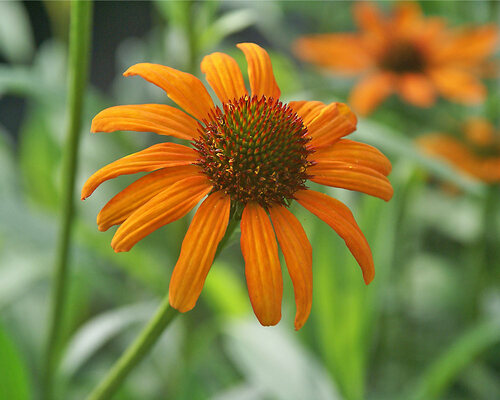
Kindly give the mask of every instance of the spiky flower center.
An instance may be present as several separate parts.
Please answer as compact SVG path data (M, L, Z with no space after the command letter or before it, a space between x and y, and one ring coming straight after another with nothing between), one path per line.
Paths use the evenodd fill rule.
M420 49L415 44L408 41L397 41L387 48L381 58L380 64L382 68L397 73L416 72L420 72L424 69L425 65L424 57Z
M271 98L255 96L251 97L246 96L223 104L222 109L215 107L207 120L204 120L198 138L194 140L194 146L200 154L199 165L212 182L215 190L223 190L234 201L244 204L250 201L255 201L265 207L275 204L287 204L297 190L303 189L308 178L306 171L310 163L307 158L312 151L307 146L309 139L306 128L301 119L289 106Z

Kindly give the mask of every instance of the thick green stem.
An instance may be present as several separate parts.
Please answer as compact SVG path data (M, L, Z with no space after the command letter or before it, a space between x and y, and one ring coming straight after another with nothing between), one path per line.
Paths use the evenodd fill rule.
M87 400L109 400L132 370L149 352L164 331L179 312L169 306L169 295L167 293L155 314L132 344L115 364L98 386L87 398ZM227 243L239 222L239 219L231 218L228 225L226 232L218 247L214 260Z
M53 383L59 358L61 345L61 335L66 298L68 267L68 258L74 209L74 189L78 157L79 135L81 125L83 102L88 72L88 65L91 31L92 2L75 0L71 4L71 13L68 76L68 106L69 110L67 134L63 157L62 198L62 205L61 224L58 242L56 263L54 268L53 283L48 331L48 340L46 349L43 382L42 399L53 400Z

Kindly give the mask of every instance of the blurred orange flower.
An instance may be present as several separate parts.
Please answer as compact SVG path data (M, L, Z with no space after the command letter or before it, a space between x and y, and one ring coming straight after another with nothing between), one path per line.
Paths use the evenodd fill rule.
M350 96L350 103L355 111L367 115L391 94L398 93L401 98L415 106L428 107L434 104L438 93L450 100L465 104L481 103L487 91L478 78L485 66L485 61L494 51L498 35L497 28L493 25L482 26L474 29L458 30L447 28L445 19L434 17L424 17L418 4L411 2L403 2L397 5L391 17L384 16L373 3L359 3L354 6L354 16L360 31L356 33L337 33L312 35L299 38L296 42L294 48L296 55L304 60L335 71L353 74L363 74L362 78L353 89Z
M394 191L387 177L391 169L390 161L374 147L341 138L356 130L357 119L347 106L341 103L324 104L317 101L299 101L286 104L279 101L280 90L275 80L270 58L264 49L253 43L242 43L237 46L243 51L247 60L251 94L246 90L242 74L235 60L224 53L213 53L202 59L201 68L222 105L216 106L201 81L193 75L157 64L137 64L126 70L125 76L138 75L163 89L185 112L167 105L153 104L116 106L103 110L93 120L91 130L109 132L118 130L149 131L190 141L192 147L168 142L157 144L109 164L92 175L82 188L82 199L87 198L104 181L125 174L149 172L111 199L97 216L98 228L103 231L114 225L121 224L114 236L111 245L117 252L130 250L137 242L158 228L184 216L208 195L197 210L183 241L180 255L171 277L169 297L172 306L183 313L194 307L230 219L241 220L241 248L245 261L245 270L250 299L256 316L263 325L275 325L281 319L282 275L278 253L278 242L283 253L294 287L297 308L295 326L298 330L308 318L312 301L312 249L301 224L287 208L293 199L326 222L342 237L360 265L367 284L374 278L372 254L365 238L348 208L339 201L305 186L306 181L363 192L389 201Z
M426 135L418 139L418 144L428 153L445 160L457 169L468 175L488 183L496 183L500 182L500 131L496 131L492 124L486 120L481 118L471 118L464 125L463 132L464 136L462 141L452 136L438 133Z

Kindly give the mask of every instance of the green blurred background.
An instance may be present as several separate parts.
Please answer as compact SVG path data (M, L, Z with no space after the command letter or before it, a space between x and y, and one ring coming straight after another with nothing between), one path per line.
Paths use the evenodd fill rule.
M421 154L412 139L435 130L453 133L468 116L483 116L499 127L500 79L489 79L487 102L472 108L440 100L433 109L418 109L392 98L367 119L361 119L352 138L378 147L393 161L394 198L388 202L341 190L328 191L350 206L373 250L377 274L374 282L366 288L356 263L340 238L323 223L297 207L294 211L305 227L313 247L314 294L312 315L299 333L292 330L295 309L291 280L286 275L282 322L274 328L262 328L253 315L246 290L243 261L237 240L225 248L210 272L197 308L177 319L116 395L115 399L314 400L319 399L500 400L500 186L485 185ZM69 2L6 2L0 2L0 400L37 399L40 393L41 367L60 207L61 156L66 123L66 72L69 13ZM89 134L91 118L105 107L122 104L170 102L161 90L139 79L123 78L120 74L137 62L155 62L200 75L199 64L203 55L219 50L232 55L245 70L246 63L234 44L244 41L258 42L269 51L284 100L345 101L354 81L324 73L293 58L291 42L302 34L353 30L352 2L259 1L141 2L95 2L90 81L86 94L77 183L78 189L92 172L113 160L162 140L150 134L128 132ZM101 206L134 178L122 177L106 183L86 203L77 203L70 267L69 300L63 331L62 360L58 371L56 399L81 399L89 392L137 334L167 290L169 278L190 218L165 226L139 243L131 252L115 254L110 245L113 232L99 233L94 220ZM500 3L496 1L428 1L420 3L426 14L444 16L452 26L500 23ZM391 9L392 2L382 2L380 8ZM454 192L443 189L452 184Z

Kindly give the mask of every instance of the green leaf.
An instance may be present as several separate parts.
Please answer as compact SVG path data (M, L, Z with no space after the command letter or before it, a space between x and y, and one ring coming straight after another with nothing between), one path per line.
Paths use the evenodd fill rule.
M411 396L405 397L417 400L427 400L440 399L447 389L454 381L463 369L467 366L484 351L490 347L500 342L500 323L497 321L485 321L477 324L458 337L424 372L412 391Z
M24 62L28 61L33 53L34 49L33 37L28 16L24 6L21 1L4 1L0 3L0 51L5 57L9 61L13 63Z
M1 325L0 328L0 372L0 398L8 400L27 400L31 398L30 393L30 384L28 380L27 372L24 360L23 360L19 351L15 344L10 338Z

